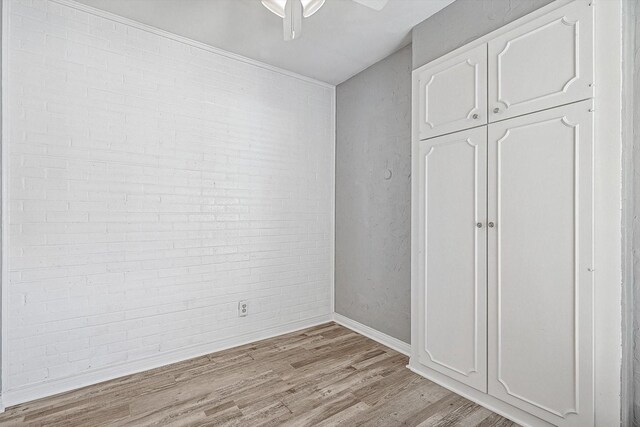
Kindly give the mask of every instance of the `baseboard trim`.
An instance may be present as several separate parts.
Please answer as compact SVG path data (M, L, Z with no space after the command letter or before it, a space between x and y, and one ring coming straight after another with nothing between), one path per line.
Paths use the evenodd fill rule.
M231 338L185 348L133 361L84 372L77 375L26 386L6 391L2 394L2 407L7 407L62 393L129 375L142 372L204 355L289 333L332 321L332 314L324 315L250 333Z
M334 313L333 320L337 323L378 342L409 357L411 349L411 345L379 331L356 321L338 313Z

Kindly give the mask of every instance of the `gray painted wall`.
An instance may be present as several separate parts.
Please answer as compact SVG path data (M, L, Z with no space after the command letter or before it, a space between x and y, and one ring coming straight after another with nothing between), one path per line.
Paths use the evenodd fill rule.
M623 0L623 59L622 63L623 93L622 115L623 119L623 150L622 155L623 177L622 181L623 187L622 213L623 239L623 326L622 391L622 426L640 426L640 283L637 279L640 275L640 200L638 192L640 188L640 18L637 0Z
M632 395L625 398L628 404L633 405L632 426L640 426L640 279L640 228L640 91L640 10L634 1L628 1L627 19L629 42L634 44L627 51L631 58L633 70L632 81L627 83L632 88L633 100L632 110L633 123L631 127L632 137L631 157L633 172L630 184L632 188L626 192L632 199L632 211L633 230L626 233L632 232L633 268L631 281L634 286L628 287L627 304L626 311L631 311L627 318L631 316L633 324L632 343L627 343L627 351L632 353L633 374Z
M417 68L461 46L533 11L549 3L554 0L457 0L448 6L416 26L413 30L413 69Z
M335 307L336 312L406 342L410 342L410 112L410 71L508 23L552 1L548 0L458 0L415 27L413 31L413 44L388 57L336 87L336 218ZM389 170L392 177L386 179Z
M406 342L410 342L410 196L411 110L410 99L411 47L407 46L336 87L336 210L335 305L336 312Z

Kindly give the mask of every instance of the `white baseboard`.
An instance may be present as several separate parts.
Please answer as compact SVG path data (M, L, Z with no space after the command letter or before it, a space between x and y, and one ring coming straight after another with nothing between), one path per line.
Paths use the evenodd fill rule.
M409 357L411 349L411 345L379 331L335 312L332 319L337 323L378 342Z
M332 321L332 315L328 314L250 333L218 341L189 347L125 363L114 365L104 368L87 371L77 375L30 385L6 391L2 395L2 409L22 403L65 392L106 381L156 368L212 353L289 333Z

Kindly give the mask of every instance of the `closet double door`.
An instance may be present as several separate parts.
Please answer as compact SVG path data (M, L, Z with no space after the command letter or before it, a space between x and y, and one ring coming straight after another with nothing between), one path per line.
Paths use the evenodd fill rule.
M419 281L418 357L420 364L530 413L555 425L589 426L593 424L593 136L592 100L587 100L419 142Z
M593 0L575 0L563 6L450 58L434 61L419 72L417 90L418 103L414 119L417 123L417 136L421 140L526 114L594 97Z

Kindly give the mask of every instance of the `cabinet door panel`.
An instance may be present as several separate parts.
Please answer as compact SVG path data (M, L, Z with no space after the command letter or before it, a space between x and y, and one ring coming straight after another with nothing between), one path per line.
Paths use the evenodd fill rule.
M486 215L486 128L482 127L441 137L420 143L420 268L420 327L419 359L421 363L486 393L486 228L484 224ZM482 223L482 228L477 228L477 223Z
M577 0L496 38L488 43L489 72L489 121L492 122L593 97L593 9L586 0Z
M489 394L559 426L593 426L593 311L593 249L592 212L593 146L591 100L577 103L489 125L488 190L489 200L488 219L496 223L488 235L489 337Z
M419 80L419 128L420 140L469 128L487 123L486 104L486 63L487 59L486 44L478 47L446 61L427 68L420 73Z

